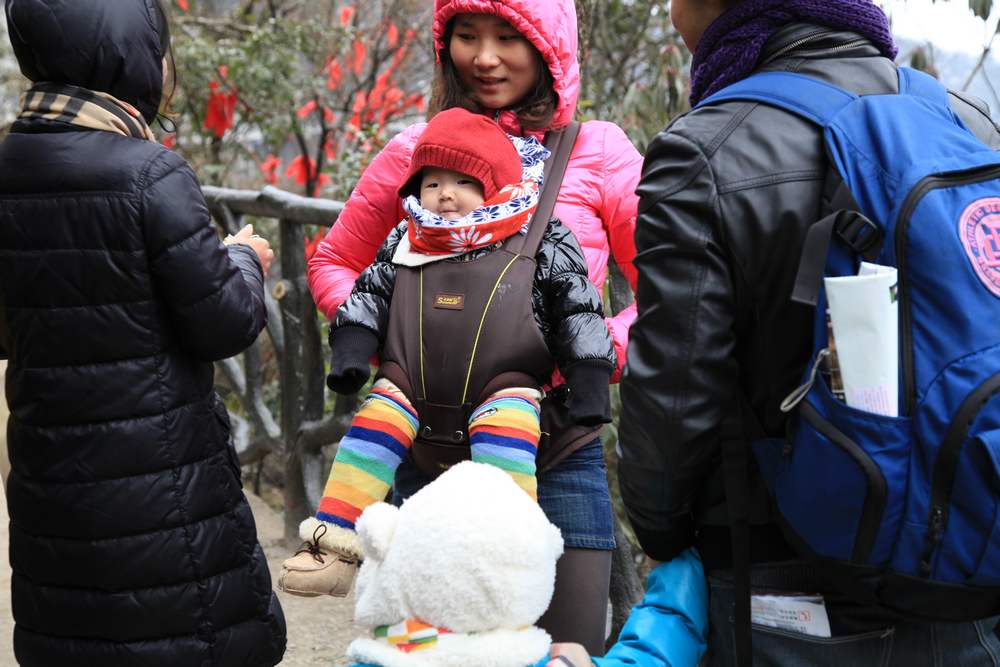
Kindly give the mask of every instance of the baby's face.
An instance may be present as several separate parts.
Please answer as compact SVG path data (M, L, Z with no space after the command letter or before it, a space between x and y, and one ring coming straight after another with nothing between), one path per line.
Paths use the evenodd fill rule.
M425 168L422 172L420 192L420 201L423 208L448 220L460 219L484 203L484 188L476 179L461 173L441 168Z

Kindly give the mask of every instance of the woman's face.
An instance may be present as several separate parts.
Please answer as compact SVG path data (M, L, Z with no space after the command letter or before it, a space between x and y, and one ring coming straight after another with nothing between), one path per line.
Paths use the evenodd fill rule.
M536 50L525 37L504 20L496 16L484 14L458 14L455 19L454 29L449 46L450 55L460 79L470 96L487 109L501 109L513 106L528 95L539 79L541 63Z

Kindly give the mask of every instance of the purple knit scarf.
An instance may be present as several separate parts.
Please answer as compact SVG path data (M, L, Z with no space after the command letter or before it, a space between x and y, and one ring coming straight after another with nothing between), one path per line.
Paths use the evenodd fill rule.
M887 57L894 59L897 53L886 15L870 0L744 0L717 18L706 30L697 47L692 62L692 90L690 99L692 106L726 86L746 77L756 67L765 43L778 30L789 23L798 22L811 23L835 29L855 32L868 39Z

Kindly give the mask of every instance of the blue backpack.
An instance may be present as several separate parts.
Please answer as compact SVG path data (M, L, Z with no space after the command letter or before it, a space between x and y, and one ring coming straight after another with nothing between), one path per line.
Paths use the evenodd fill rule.
M809 230L793 299L815 305L814 358L829 345L822 277L856 275L861 258L898 269L900 417L885 417L854 409L834 397L825 379L809 367L788 438L755 440L752 450L789 540L805 555L817 558L841 577L845 591L912 618L958 621L978 619L1000 613L1000 209L1000 156L976 138L950 108L947 91L934 79L913 69L899 68L899 93L861 97L816 79L785 72L762 72L723 90L703 102L704 106L732 100L755 101L787 110L822 127L828 154L853 198L854 211L839 210Z

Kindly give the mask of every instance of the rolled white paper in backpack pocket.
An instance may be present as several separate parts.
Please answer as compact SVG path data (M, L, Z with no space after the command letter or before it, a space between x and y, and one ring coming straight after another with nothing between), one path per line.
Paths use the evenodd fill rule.
M898 338L897 269L863 262L858 275L824 279L831 320L847 403L851 407L886 416L898 416Z

